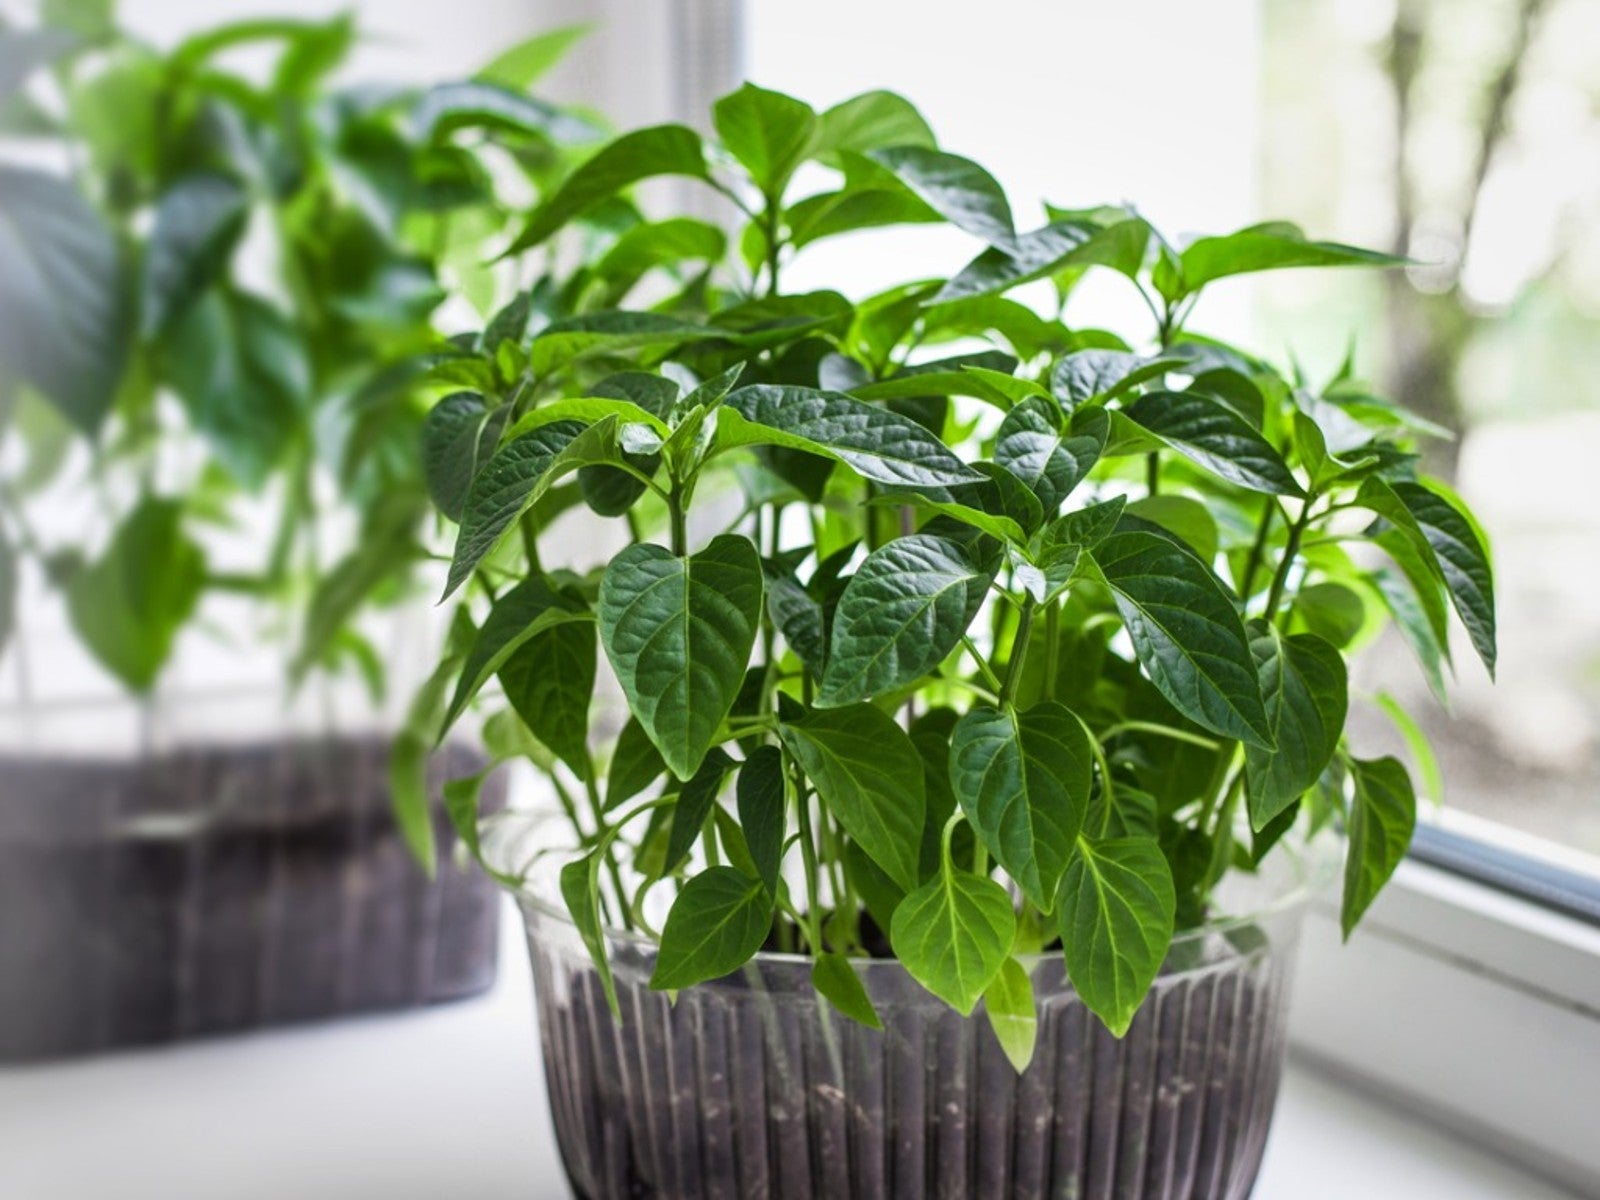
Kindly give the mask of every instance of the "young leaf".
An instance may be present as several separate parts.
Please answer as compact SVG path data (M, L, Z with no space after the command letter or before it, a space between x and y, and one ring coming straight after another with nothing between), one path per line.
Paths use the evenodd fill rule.
M864 153L884 147L905 146L936 147L935 136L920 113L908 100L893 92L878 90L863 93L835 105L821 115L813 152L817 157L844 151Z
M1212 281L1232 275L1287 268L1352 265L1379 266L1403 265L1405 259L1337 243L1308 241L1300 230L1293 225L1275 223L1245 229L1229 235L1197 239L1181 253L1180 272L1183 294L1190 294Z
M1000 883L954 867L946 854L938 874L926 884L910 892L895 910L890 929L890 942L896 955L913 978L964 1016L969 1014L1007 962L1016 931L1016 918L1011 898Z
M476 73L475 79L519 91L528 90L564 58L570 48L587 35L593 27L587 24L573 24L537 34L513 45L499 54Z
M1015 240L1016 234L1010 206L1000 185L979 165L962 157L926 147L896 146L867 152L869 158L893 173L902 183L954 225L995 245L1008 246Z
M773 902L762 883L729 866L716 866L699 873L684 886L670 910L662 933L658 959L649 986L659 990L677 990L724 976L738 969L759 950L772 924Z
M1101 1018L1116 1037L1124 1036L1161 966L1174 934L1176 895L1170 868L1158 842L1148 838L1118 838L1097 842L1079 839L1077 854L1063 877L1058 918L1069 979L1085 1004Z
M1183 714L1211 731L1268 749L1273 745L1257 674L1243 622L1218 579L1195 556L1160 536L1145 532L1126 532L1110 535L1090 552L1113 594L1137 655L1158 690Z
M535 376L542 377L553 373L586 356L653 347L670 347L721 336L718 330L657 313L612 310L585 314L557 321L547 326L534 338L529 351L529 368Z
M668 124L637 130L615 139L572 172L563 184L541 203L507 253L512 256L541 243L572 219L635 183L648 178L670 175L704 179L708 176L701 136L685 126Z
M692 778L736 699L749 660L761 614L763 589L760 561L753 546L743 537L724 535L714 539L704 551L682 560L657 545L637 544L622 551L607 567L600 586L599 614L602 642L632 711L678 779Z
M539 500L561 474L582 466L610 460L615 456L616 417L610 416L588 427L577 421L561 420L540 426L509 441L499 449L473 480L462 514L460 528L443 598L447 598L461 585L513 524Z
M582 780L589 775L588 716L595 685L597 652L594 626L586 620L555 623L525 641L505 658L497 673L507 699L529 730Z
M1020 713L977 706L960 719L950 740L949 756L951 784L969 823L990 852L1036 907L1045 912L1053 910L1057 889L1084 823L1092 775L1092 752L1082 723L1060 703L1045 702Z
M872 1029L883 1029L882 1023L863 984L846 956L830 952L817 957L812 969L811 979L815 989L846 1017Z
M786 819L786 796L782 754L776 746L764 745L753 750L740 769L736 790L737 812L751 858L759 877L770 894L776 897Z
M1250 624L1251 648L1257 661L1268 723L1276 748L1269 751L1254 745L1245 746L1246 786L1252 830L1259 831L1315 784L1338 747L1348 707L1348 689L1344 661L1336 650L1314 634L1300 634L1285 638L1274 626L1260 621Z
M1121 411L1131 420L1207 470L1242 487L1270 494L1301 496L1305 494L1276 449L1229 408L1198 392L1162 392L1144 394Z
M1014 958L1008 957L995 978L983 994L985 1013L998 1042L1016 1071L1021 1072L1027 1068L1033 1057L1037 1035L1037 1014L1032 983L1026 968Z
M716 803L728 770L733 766L733 760L719 747L712 747L692 777L683 784L672 810L672 823L666 847L663 874L673 872L687 856L695 841L704 829L707 820Z
M823 674L827 653L826 630L823 606L794 577L769 562L766 566L766 593L769 616L773 625L786 643L815 678Z
M580 936L595 966L612 1015L620 1022L621 1017L608 950L605 941L599 906L599 871L608 843L604 843L562 867L559 882L561 894Z
M1038 535L1037 541L1041 555L1047 555L1051 548L1076 545L1091 550L1115 530L1127 504L1126 497L1116 496L1109 500L1093 504L1055 520Z
M1142 261L1151 231L1143 219L1129 219L1105 227L1089 220L1067 219L1016 236L1009 245L992 245L948 281L934 299L941 303L1002 292L1070 268L1102 265L1132 275Z
M1128 351L1097 349L1085 349L1063 356L1052 369L1050 379L1051 391L1062 406L1072 410L1093 402L1112 399L1143 383L1160 378L1170 371L1181 369L1185 365L1181 359L1171 358L1150 359Z
M828 658L817 700L819 707L838 707L890 691L931 671L956 648L976 614L995 573L985 570L964 547L948 539L922 534L898 538L870 554L845 587L834 616Z
M1342 934L1347 940L1375 897L1392 875L1409 847L1416 821L1416 799L1408 772L1398 760L1388 756L1375 760L1354 760L1352 764L1356 795L1350 811L1341 915Z
M1412 542L1416 551L1435 564L1444 581L1452 602L1491 678L1495 669L1495 619L1492 572L1486 550L1471 523L1446 497L1418 483L1407 481L1386 482L1373 477L1362 484L1356 501L1395 524Z
M926 800L921 761L906 732L890 717L872 705L862 704L812 712L800 721L779 726L780 737L827 807L861 849L906 891L915 887L920 878L920 848Z
M1036 494L1046 514L1055 514L1072 489L1085 477L1104 450L1107 430L1103 414L1095 414L1099 421L1079 421L1075 416L1064 429L1060 407L1053 400L1035 396L1018 403L1005 417L998 432L994 457L996 463L1017 477Z
M640 793L666 771L666 765L659 752L636 717L631 716L623 728L614 747L606 781L605 807L609 812Z
M981 478L922 426L881 406L866 403L845 395L792 386L752 385L731 391L719 415L718 444L723 447L768 444L808 451L842 461L865 479L907 487L945 487L974 482Z
M818 130L818 117L808 104L794 98L747 83L715 102L713 109L713 124L726 149L749 171L753 181L771 203L780 198L795 169L809 154Z

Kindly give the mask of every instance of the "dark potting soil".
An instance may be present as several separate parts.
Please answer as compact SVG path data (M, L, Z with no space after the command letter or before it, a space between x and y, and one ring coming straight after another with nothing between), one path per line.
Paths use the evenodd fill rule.
M480 871L455 866L447 853L431 883L410 856L392 818L387 783L388 742L371 737L289 741L185 750L133 762L18 756L0 758L0 1062L17 1062L351 1013L434 1003L477 994L494 982L498 893ZM473 750L451 744L435 755L428 772L439 842L452 843L440 796L443 781L477 771L486 764ZM482 796L487 812L504 805L504 780L491 776Z

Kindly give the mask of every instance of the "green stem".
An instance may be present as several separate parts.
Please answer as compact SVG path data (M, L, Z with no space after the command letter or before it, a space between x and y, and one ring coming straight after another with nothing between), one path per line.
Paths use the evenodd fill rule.
M1315 495L1307 497L1300 515L1290 528L1287 542L1269 591L1264 616L1269 623L1274 619L1285 589L1288 577L1299 552L1301 540L1310 521Z
M1255 578L1261 564L1274 515L1278 512L1278 504L1276 498L1268 496L1266 506L1247 560L1241 583L1240 596L1247 601L1253 590Z
M670 522L671 551L674 555L680 558L686 556L687 538L686 513L683 501L682 485L675 481L667 498Z
M1060 629L1061 607L1059 603L1053 603L1046 609L1045 620L1045 637L1046 659L1044 693L1046 699L1054 700L1056 696L1060 651Z
M1129 732L1144 732L1212 750L1220 750L1220 743L1214 739L1209 738L1184 730L1153 722L1130 720L1110 727L1101 736L1101 741L1108 741L1120 733Z
M1159 495L1160 455L1158 451L1150 451L1146 457L1146 476L1147 494L1152 497Z
M598 788L596 767L592 753L588 757L584 783L598 838L605 838L610 830L604 812L604 808ZM620 918L626 931L634 931L631 914L619 867L611 847L608 843L604 856L605 865L616 895Z
M1016 685L1020 678L1030 639L1036 606L1031 597L1022 607L1017 631L1013 641L1005 678L999 690L999 701L1002 708L1007 707L1012 701Z
M825 953L822 934L818 856L812 827L808 792L803 785L797 782L797 809L799 834L807 895L806 928L812 954L817 957Z
M531 573L539 573L541 569L537 540L538 536L538 527L532 512L523 513L518 524L524 550Z
M998 694L1002 686L1001 681L968 635L962 635L961 643L979 668L980 674L991 690Z

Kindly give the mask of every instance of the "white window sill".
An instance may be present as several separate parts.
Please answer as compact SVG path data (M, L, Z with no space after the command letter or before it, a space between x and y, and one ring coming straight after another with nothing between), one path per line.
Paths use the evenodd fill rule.
M502 982L482 1000L419 1014L351 1021L0 1073L0 1192L10 1200L166 1200L174 1196L227 1200L279 1200L286 1195L335 1200L433 1200L454 1195L483 1200L545 1200L563 1195L541 1076L525 958L509 911ZM1568 1200L1568 1194L1296 1061L1287 1079L1256 1200Z

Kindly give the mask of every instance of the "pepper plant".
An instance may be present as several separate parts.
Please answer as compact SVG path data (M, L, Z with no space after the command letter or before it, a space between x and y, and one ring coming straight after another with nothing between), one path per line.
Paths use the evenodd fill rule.
M0 457L0 650L13 624L20 565L30 559L59 591L85 648L131 693L155 689L180 631L197 620L204 595L224 591L256 597L297 678L314 669L358 669L378 691L384 665L355 622L365 609L401 598L421 561L430 505L415 451L422 419L452 361L476 355L482 335L445 339L437 309L454 290L488 316L513 288L510 267L486 269L526 191L556 174L570 146L602 136L595 124L535 99L527 90L573 36L565 30L516 46L473 79L422 87L343 85L335 76L359 37L352 21L245 20L211 27L161 51L121 28L104 0L44 0L37 27L0 29L0 132L50 165L0 164ZM217 567L209 545L262 507L268 526L241 567ZM67 491L97 498L79 528L41 529L36 514Z
M719 230L678 215L636 226L577 269L574 312L532 333L513 387L452 396L432 412L424 438L430 462L460 485L459 528L445 594L470 589L430 694L444 730L493 682L510 706L490 718L499 752L531 756L561 799L576 842L558 886L609 990L604 928L639 930L660 942L652 985L677 990L733 972L764 947L812 955L817 989L855 1020L878 1022L851 959L889 955L962 1014L982 1001L1015 1062L1028 1061L1034 1019L1026 955L1059 947L1074 988L1115 1034L1125 1032L1175 936L1217 914L1215 888L1229 871L1252 872L1288 833L1337 824L1347 835L1342 924L1353 928L1406 850L1418 803L1405 765L1354 757L1346 744L1347 656L1391 619L1441 688L1451 607L1489 670L1495 661L1492 580L1482 533L1447 487L1418 476L1413 442L1430 428L1368 390L1347 366L1321 387L1195 329L1196 305L1218 279L1272 269L1395 262L1274 223L1176 245L1131 208L1048 209L1043 226L1019 230L1005 192L978 164L940 148L917 110L897 95L869 92L819 114L799 100L747 85L715 104L713 140L674 124L625 133L578 166L532 212L515 246L559 248L572 223L647 177L679 176L722 197L737 226L725 255ZM953 224L978 242L965 267L911 264L905 282L868 297L784 290L784 271L815 242L888 224ZM551 559L553 524L579 506L624 524L628 544L598 571L576 572ZM1109 273L1149 307L1149 328L1112 333L1074 302L1087 272ZM460 833L477 846L472 779L450 791ZM595 701L603 661L621 686L626 722ZM619 256L650 270L609 287L606 272Z

